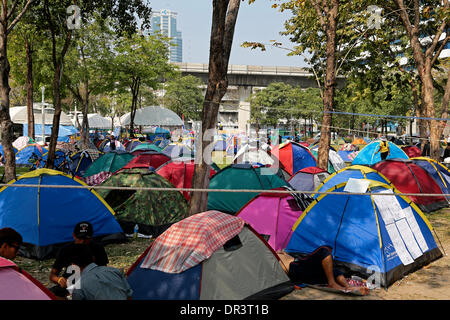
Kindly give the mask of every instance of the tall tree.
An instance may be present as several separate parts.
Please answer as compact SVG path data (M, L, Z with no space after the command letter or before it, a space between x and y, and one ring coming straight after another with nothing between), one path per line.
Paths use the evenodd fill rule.
M448 31L450 12L450 3L448 0L438 1L421 1L417 0L409 1L407 6L402 0L393 0L395 6L391 6L387 3L389 9L396 11L409 37L411 48L421 84L422 103L427 117L432 119L429 121L430 141L430 156L436 160L440 160L440 136L443 131L439 129L439 121L432 118L436 117L434 96L435 92L434 79L432 70L438 60L441 53L450 39L450 35ZM447 113L448 101L447 106L443 108L443 112ZM412 8L407 7L412 3Z
M9 181L16 178L15 161L15 156L12 145L13 141L13 126L9 112L10 103L9 92L10 92L9 79L10 67L8 59L8 52L7 48L8 44L8 36L35 0L21 1L13 1L2 0L1 4L0 19L0 74L0 121L2 137L2 144L4 152L5 162L5 180Z
M168 50L167 39L160 35L146 35L135 33L134 35L122 37L116 41L114 48L116 55L114 59L114 67L115 71L114 75L117 85L117 91L127 90L131 93L130 128L133 133L134 127L134 117L139 105L139 100L142 86L147 86L156 90L164 79L173 77L174 67L168 63Z
M194 173L193 180L193 188L209 188L210 159L210 155L207 155L209 159L205 159L205 152L209 143L204 137L207 132L216 128L218 114L220 103L227 90L228 85L227 74L228 66L234 34L235 26L240 6L240 0L213 0L212 22L210 40L209 65L209 74L207 88L203 105L202 114L202 131L200 137L201 141L196 153L201 155L201 161L196 161ZM208 192L193 192L190 201L190 205L189 214L192 215L206 210L207 206Z
M147 1L135 0L106 1L94 0L84 1L78 4L76 0L53 1L47 0L43 0L41 15L42 17L43 29L47 31L52 42L52 64L54 73L53 80L53 103L55 111L52 126L52 131L46 167L52 168L54 163L57 139L58 135L61 111L61 92L63 69L66 55L73 40L73 36L79 28L80 24L91 20L94 14L98 13L97 18L105 19L110 18L114 22L113 26L118 35L127 34L132 34L136 32L140 23L142 28L148 28L150 24L150 14L151 10ZM70 16L67 13L68 9L72 9L74 14Z

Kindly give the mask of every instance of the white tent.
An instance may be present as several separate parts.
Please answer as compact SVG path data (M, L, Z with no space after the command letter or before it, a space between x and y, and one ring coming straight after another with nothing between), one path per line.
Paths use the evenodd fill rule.
M237 163L246 163L244 162L253 163L259 163L265 165L272 165L274 161L268 153L261 149L257 149L256 147L251 147L247 144L240 148L240 149L233 160L233 161L237 160Z
M135 116L134 121L134 125L139 126L182 126L183 122L181 118L174 112L166 108L159 106L149 106L137 110ZM131 121L130 120L130 113L127 113L120 118L120 123L124 126L129 126Z
M9 109L12 122L16 124L27 124L27 106L18 106L16 107L12 107ZM54 109L51 104L45 104L45 110L44 117L45 125L49 125L53 124ZM35 124L42 124L42 116L41 103L34 103L33 108L34 118ZM70 125L71 127L72 123L70 118L67 114L62 111L60 118L60 125L66 126Z
M112 120L102 116L96 113L91 113L93 114L88 114L88 120L89 128L92 129L111 129L112 127ZM82 114L78 114L78 119L81 126L83 121L83 116ZM76 124L75 118L73 121L75 126Z

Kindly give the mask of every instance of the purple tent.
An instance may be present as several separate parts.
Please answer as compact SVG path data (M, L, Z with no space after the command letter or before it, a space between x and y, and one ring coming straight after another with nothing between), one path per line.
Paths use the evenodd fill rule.
M287 245L290 239L293 225L301 215L303 211L299 206L297 201L291 194L285 193L261 193L255 197L242 208L236 215L241 218L253 227L268 243L275 251L284 249Z

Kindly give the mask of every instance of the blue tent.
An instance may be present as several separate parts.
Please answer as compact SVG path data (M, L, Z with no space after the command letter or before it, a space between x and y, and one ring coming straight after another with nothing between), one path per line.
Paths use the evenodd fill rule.
M342 158L344 162L352 162L353 160L350 156L350 154L355 153L355 151L340 150L336 153Z
M430 158L424 157L417 157L415 158L411 158L412 161L419 166L429 173L439 186L444 194L450 194L450 171L445 166L438 162ZM450 196L446 196L447 200L450 201Z
M293 226L293 233L285 251L292 253L310 254L320 246L327 246L332 248L332 256L336 266L348 274L357 273L366 278L375 279L380 286L387 287L411 272L412 272L443 256L433 237L431 225L420 209L406 197L400 195L396 189L380 182L369 180L364 180L369 183L368 190L373 195L353 194L335 194L331 192L346 192L347 183L343 183L328 190L329 194L324 194L309 206ZM375 195L381 192L390 192L389 196Z
M79 151L68 156L68 165L69 169L73 175L78 175L76 176L82 177L87 169L93 162L94 161L91 157L89 153L86 151Z
M352 166L357 164L362 165L372 165L382 160L379 152L375 154L379 147L380 141L374 141L367 145L360 151L352 162ZM390 156L387 157L387 159L397 159L395 158L404 159L409 159L405 152L399 147L393 143L389 141L387 141L390 151Z
M72 126L65 126L61 125L59 126L58 137L57 141L62 141L66 142L69 141L69 137L73 135L75 135L79 133L78 129ZM42 125L40 124L35 124L35 135L38 137L42 136L42 128L41 130ZM50 137L51 133L52 125L45 125L44 134ZM28 132L28 125L24 123L23 128L24 132Z
M194 153L191 149L184 145L174 144L168 144L163 150L162 148L162 153L163 153L173 159L173 158L188 157L195 157Z
M75 225L81 221L89 221L93 226L95 237L114 239L123 239L123 231L114 217L114 212L109 206L95 191L85 188L48 188L39 186L44 185L86 186L86 184L59 171L47 169L40 169L29 172L10 182L10 186L3 187L0 191L0 228L10 227L16 230L22 235L24 243L20 251L24 256L40 259L50 258L59 245L73 241L72 233ZM11 186L24 184L37 186L35 187L21 187L15 188Z
M21 149L16 152L16 164L19 165L33 165L35 161L32 161L34 157L34 160L39 159L43 159L45 154L49 151L44 147L40 146L36 144L30 144Z
M321 183L317 188L317 192L325 192L329 189L344 182L347 182L350 178L357 179L368 179L381 182L390 185L392 185L390 181L382 174L374 169L364 166L356 165L352 165L336 172L332 174ZM316 198L321 194L314 194L313 197Z
M0 143L0 153L3 157L3 147ZM18 150L14 147L13 148L14 153L17 153Z

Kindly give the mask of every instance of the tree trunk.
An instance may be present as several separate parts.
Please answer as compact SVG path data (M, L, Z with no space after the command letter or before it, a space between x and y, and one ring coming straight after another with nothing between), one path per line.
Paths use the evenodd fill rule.
M7 57L7 36L4 24L0 23L0 73L1 71L0 80L0 118L2 142L5 165L4 182L8 182L16 178L15 154L12 145L14 136L13 135L13 124L11 120L9 112L10 102L9 94L10 90L9 83L9 78L10 66ZM6 21L5 13L2 11L2 20Z
M328 166L329 149L331 141L331 134L332 114L328 111L333 111L335 86L336 80L335 68L336 52L336 33L338 18L339 4L339 0L331 0L331 7L327 13L326 11L327 16L326 31L327 38L326 49L326 71L323 100L324 108L324 113L322 122L321 133L318 152L317 167L327 170Z
M199 164L196 160L192 186L196 188L208 189L209 185L210 162L211 154L205 154L207 146L212 142L205 140L205 133L212 129L216 129L218 114L220 103L227 90L228 85L227 74L228 64L234 33L235 25L240 5L240 0L213 0L213 9L210 42L209 69L209 77L202 113L202 135L201 150L196 150L202 156ZM189 216L207 210L208 192L192 192L190 201Z
M32 71L33 64L32 51L31 44L27 38L25 38L26 63L27 67L26 89L27 91L27 115L28 131L27 135L34 140L35 138L35 130L34 111L33 106L34 102L33 95L33 69Z
M53 169L54 166L56 147L59 131L60 119L61 111L61 104L60 89L61 81L60 83L62 68L61 64L57 64L55 67L54 77L53 84L53 96L54 108L55 110L52 125L51 135L49 148L46 166L46 168Z

